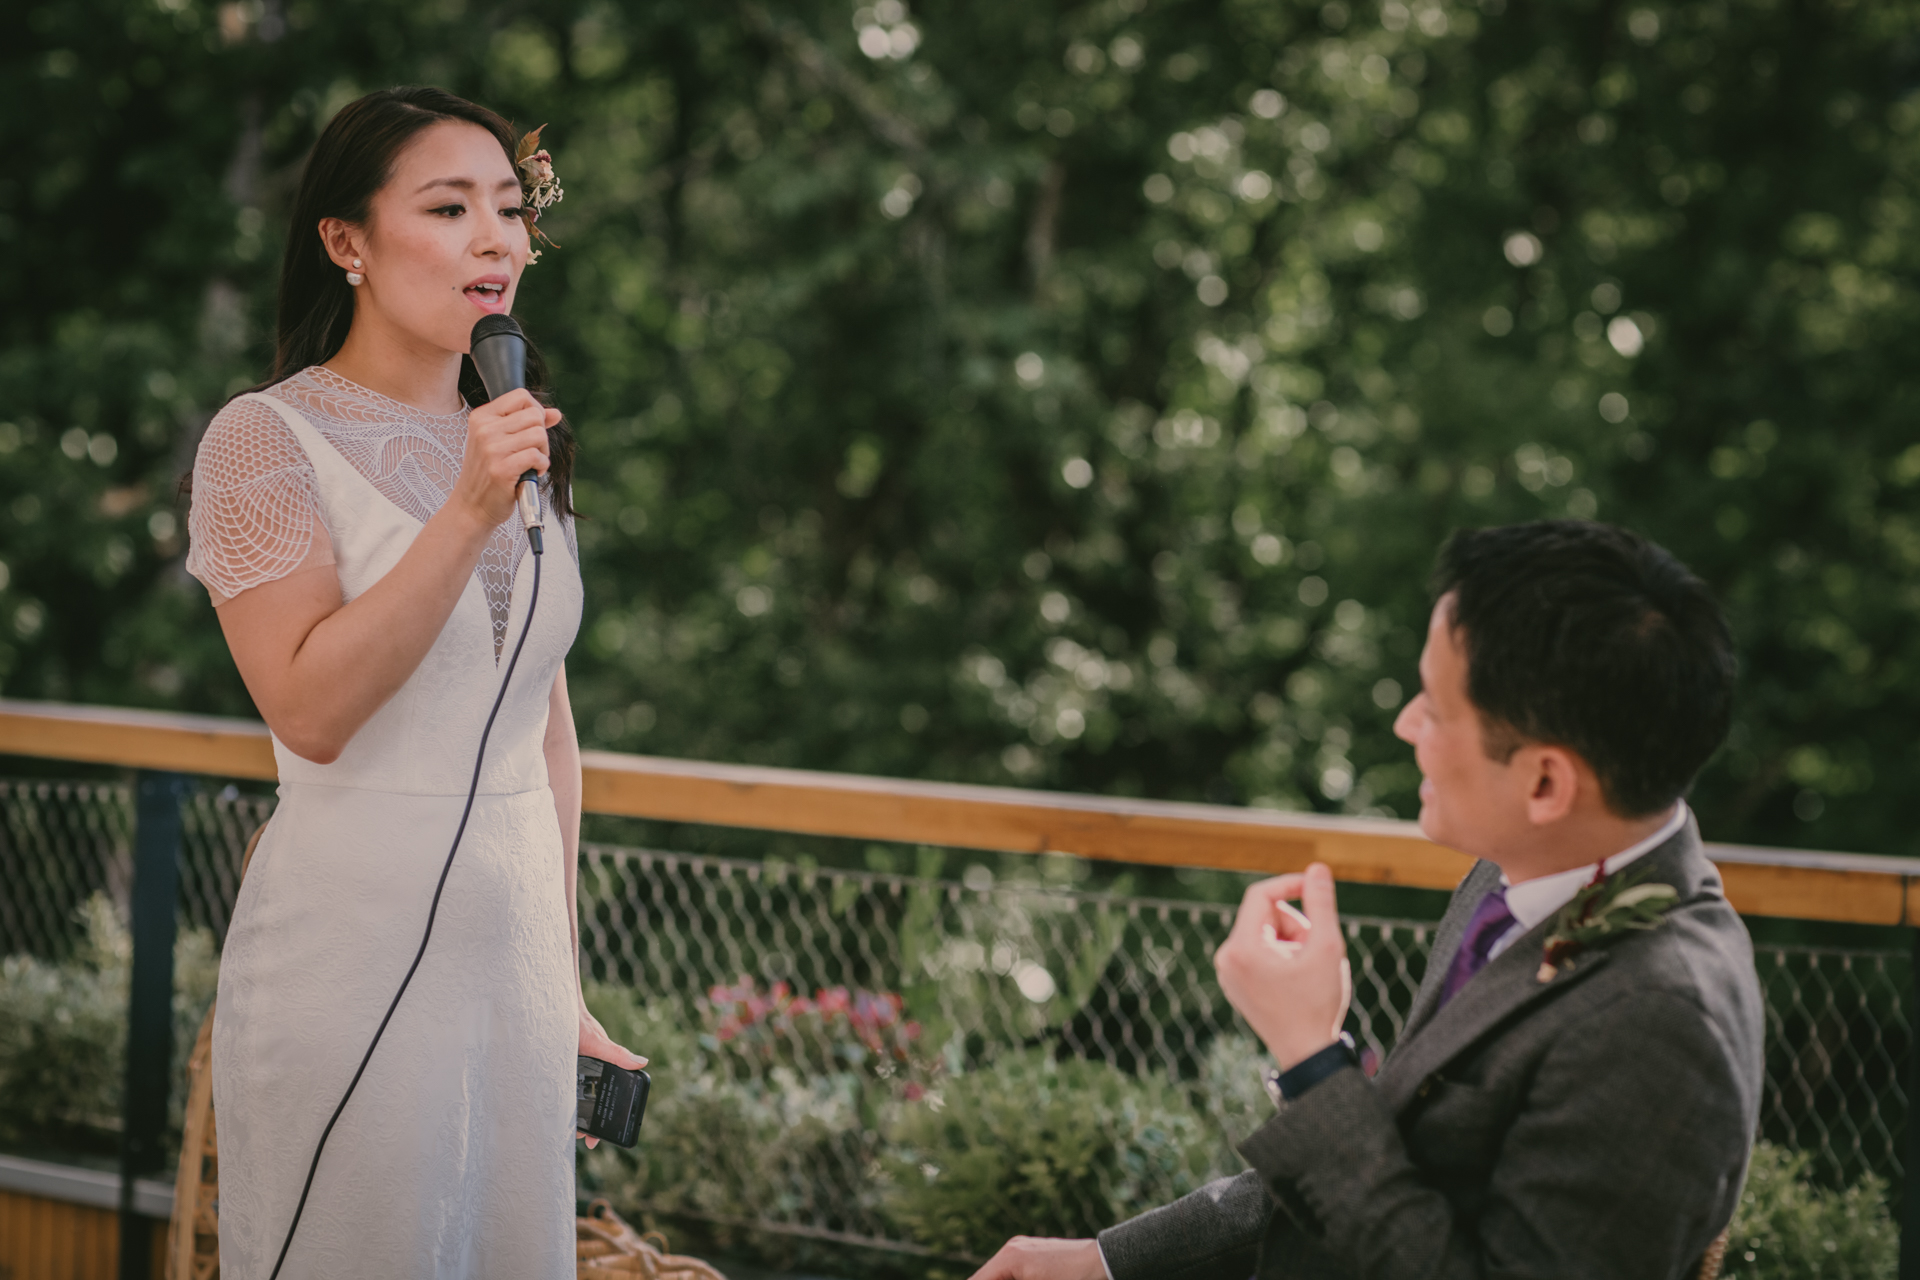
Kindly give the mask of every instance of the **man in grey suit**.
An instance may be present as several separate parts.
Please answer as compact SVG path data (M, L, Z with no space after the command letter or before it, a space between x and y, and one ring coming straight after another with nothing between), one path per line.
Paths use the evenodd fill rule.
M1727 626L1704 586L1666 552L1618 528L1579 522L1547 522L1458 533L1442 551L1418 694L1395 723L1422 768L1420 827L1431 838L1481 859L1454 893L1399 1043L1371 1081L1338 1033L1350 988L1331 874L1323 864L1252 886L1215 964L1224 992L1271 1053L1277 1114L1238 1146L1251 1169L1102 1232L1097 1242L1015 1238L976 1274L976 1280L1229 1280L1304 1277L1584 1277L1641 1280L1690 1276L1735 1209L1756 1124L1762 1075L1762 1005L1747 932L1725 899L1682 796L1727 731L1735 666Z

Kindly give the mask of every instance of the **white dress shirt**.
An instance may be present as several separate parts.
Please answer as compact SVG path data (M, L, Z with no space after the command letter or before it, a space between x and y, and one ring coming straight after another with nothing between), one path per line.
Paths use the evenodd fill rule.
M1550 917L1573 898L1580 889L1594 879L1591 865L1539 877L1514 885L1503 875L1502 884L1506 886L1506 902L1515 922L1489 949L1489 960L1496 957L1531 929ZM1664 843L1680 830L1688 818L1689 808L1681 800L1661 828L1643 840L1604 860L1604 875L1610 876Z

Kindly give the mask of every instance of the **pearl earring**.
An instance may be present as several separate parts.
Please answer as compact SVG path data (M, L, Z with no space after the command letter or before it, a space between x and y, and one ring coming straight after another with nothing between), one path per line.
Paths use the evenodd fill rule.
M353 269L346 272L346 279L350 286L357 286L363 283L364 275L360 272L363 265L362 260L355 258L352 262Z

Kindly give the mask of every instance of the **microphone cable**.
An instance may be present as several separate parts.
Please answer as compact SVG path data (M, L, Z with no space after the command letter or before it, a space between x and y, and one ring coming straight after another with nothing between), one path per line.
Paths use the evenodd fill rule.
M475 803L487 742L528 635L539 598L543 549L537 526L529 530L533 561L533 581L525 620L483 730L462 815L433 894L426 926L413 961L388 1007L351 1080L324 1129L313 1154L299 1200L269 1280L277 1280L303 1212L322 1153L333 1128L343 1112L426 952L444 887Z

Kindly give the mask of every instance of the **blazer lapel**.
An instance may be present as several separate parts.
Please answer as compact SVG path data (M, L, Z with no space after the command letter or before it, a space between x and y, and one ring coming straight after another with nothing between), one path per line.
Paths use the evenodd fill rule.
M1479 860L1456 890L1438 925L1424 975L1396 1042L1403 1043L1422 1027L1437 1007L1447 972L1461 943L1465 930L1484 895L1499 884L1502 873L1495 864Z
M1418 1033L1403 1039L1381 1068L1377 1083L1389 1108L1396 1113L1410 1101L1425 1080L1494 1027L1534 1003L1570 987L1604 965L1609 955L1603 947L1580 955L1570 964L1563 964L1558 975L1546 984L1538 981L1543 945L1552 923L1550 918L1516 940L1459 991L1450 1002L1434 1011Z
M1494 1027L1534 1003L1568 989L1608 962L1610 943L1580 953L1546 984L1537 980L1544 944L1554 919L1550 916L1511 944L1442 1008L1438 997L1467 921L1485 890L1498 883L1500 872L1492 863L1481 862L1463 884L1440 927L1426 975L1396 1047L1383 1064L1376 1082L1391 1110L1397 1112L1409 1102L1428 1077ZM1682 905L1702 894L1719 895L1719 879L1701 851L1696 824L1691 819L1668 841L1632 865L1653 881L1674 885Z

